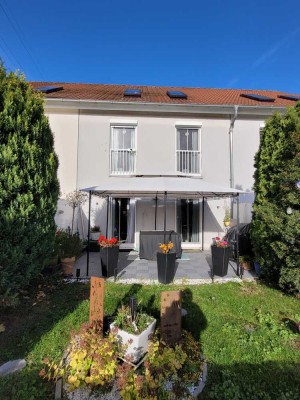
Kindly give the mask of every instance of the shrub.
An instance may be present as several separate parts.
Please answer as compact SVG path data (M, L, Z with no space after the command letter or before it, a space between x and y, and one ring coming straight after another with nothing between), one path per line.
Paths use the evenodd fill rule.
M294 108L290 108L285 115L275 114L267 123L261 134L261 141L259 150L255 158L255 183L254 188L256 196L253 209L254 209L251 234L256 260L261 264L263 277L272 282L278 283L285 289L295 293L300 291L299 279L300 263L300 191L297 185L300 175L300 102ZM289 207L293 213L286 213Z
M60 259L63 258L67 258L75 256L75 257L79 256L82 250L83 246L83 245L78 233L76 233L72 234L69 230L58 230L56 233L56 237L55 241L58 249L58 255Z
M0 63L0 161L1 165L0 174L0 293L9 289L14 290L26 285L30 280L38 275L44 266L44 261L52 251L56 228L54 218L59 190L57 175L58 161L54 149L53 135L43 109L43 101L41 94L35 93L23 77L13 73L7 73Z

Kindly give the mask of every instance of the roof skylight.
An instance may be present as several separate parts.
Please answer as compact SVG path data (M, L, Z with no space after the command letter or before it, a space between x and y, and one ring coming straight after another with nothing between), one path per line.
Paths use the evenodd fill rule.
M33 90L48 94L49 93L55 92L63 90L63 87L61 86L44 86L36 88Z
M187 97L187 96L184 92L180 91L167 91L167 95L171 98L181 98L186 99Z
M125 89L124 92L124 96L139 97L141 97L141 89Z
M290 100L296 101L300 100L300 96L294 95L290 95L286 94L288 95L278 95L278 99L279 98Z
M274 102L275 100L275 98L273 98L257 94L245 93L240 94L241 97L250 98L248 99L264 102Z

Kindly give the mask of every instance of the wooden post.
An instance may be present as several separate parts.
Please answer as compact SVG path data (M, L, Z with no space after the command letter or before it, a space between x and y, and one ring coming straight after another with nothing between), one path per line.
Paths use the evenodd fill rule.
M89 323L91 324L95 323L99 328L103 329L104 307L104 278L92 277L91 276L90 299L90 306Z
M181 337L181 320L182 316L181 311L182 295L182 291L162 291L161 294L161 321L160 325L161 335L161 341L168 345L173 346L180 341Z

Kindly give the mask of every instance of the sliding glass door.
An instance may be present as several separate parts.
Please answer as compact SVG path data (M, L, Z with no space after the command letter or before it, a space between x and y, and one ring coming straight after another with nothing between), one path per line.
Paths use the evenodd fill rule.
M177 232L181 234L181 238L183 243L199 243L200 241L199 233L200 229L200 205L199 200L178 199L176 202L177 227Z
M112 235L117 238L123 243L134 244L135 240L134 236L135 232L135 199L125 198L112 198Z

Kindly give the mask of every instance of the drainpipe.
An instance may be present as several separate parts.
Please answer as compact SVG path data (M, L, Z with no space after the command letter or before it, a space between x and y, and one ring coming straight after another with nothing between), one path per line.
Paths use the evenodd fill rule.
M234 179L233 160L233 131L235 122L237 118L239 105L235 105L234 108L234 113L231 119L229 131L230 149L230 187L233 188L234 188Z

